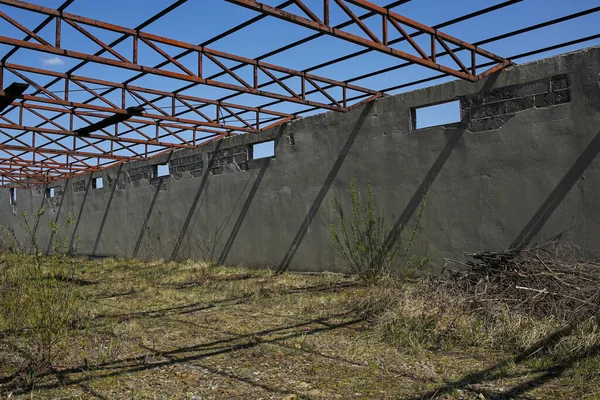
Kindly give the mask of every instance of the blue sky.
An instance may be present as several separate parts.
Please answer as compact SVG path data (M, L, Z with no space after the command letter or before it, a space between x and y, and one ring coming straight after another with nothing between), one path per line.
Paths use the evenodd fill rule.
M442 31L469 42L474 42L507 32L600 5L598 0L524 0L519 3L477 18L446 27ZM222 32L257 15L256 13L221 0L190 0L160 20L146 27L144 31L195 44L201 44ZM207 47L251 58L256 58L272 50L311 35L312 31L274 18L268 17L224 39L212 43ZM510 57L527 51L600 33L600 12L513 38L484 45L485 49L505 57ZM100 1L76 0L65 11L132 28L174 2L170 0L106 0ZM325 61L361 50L359 46L330 37L322 37L309 43L263 60L275 64L299 70L310 68ZM393 9L397 12L428 25L433 25L503 2L499 1L464 0L459 1L437 0L413 0ZM311 73L339 80L346 80L383 68L394 66L403 61L390 56L374 52L335 65L310 71ZM353 84L380 90L438 74L417 65L353 82ZM8 62L63 72L78 64L78 60L53 56L28 50L19 50ZM90 63L79 70L75 74L120 82L137 74L133 72ZM63 48L93 53L101 48L68 26L63 31ZM185 83L148 75L136 81L135 85L170 91L183 87ZM1 10L32 30L45 16L1 5ZM198 86L184 93L214 99L231 94L228 90L205 86ZM150 49L140 46L140 64L153 66L165 59ZM228 101L257 106L273 101L244 93ZM600 43L597 40L519 60L515 60L520 63ZM22 39L24 35L1 19L0 28L1 35ZM308 107L296 104L286 103L272 107L283 112L298 112ZM92 28L87 28L107 43L115 39L120 35ZM37 0L30 2L56 9L62 0ZM342 23L348 18L333 6L332 24ZM39 34L52 43L54 24L50 25ZM321 10L322 0L304 0L305 4L316 10ZM115 48L129 55L130 41ZM74 94L73 101L84 101L89 97L86 93ZM366 23L375 29L379 24L379 20L371 19ZM5 85L19 78L6 74ZM0 44L0 54L5 54L11 47ZM376 4L384 6L392 1L372 0ZM276 5L282 1L264 0L265 4ZM218 71L216 67L207 65L207 73ZM183 64L193 65L194 60L183 58ZM421 86L412 86L392 93L416 89ZM31 118L25 124L35 124L40 121ZM130 96L128 106L138 104ZM178 54L176 50L163 47L171 54ZM353 33L360 33L355 27L348 30ZM109 99L116 100L120 97L116 94ZM435 82L439 83L452 79L446 78ZM48 80L37 79L42 84ZM178 70L172 66L166 69ZM61 91L58 85L54 90Z

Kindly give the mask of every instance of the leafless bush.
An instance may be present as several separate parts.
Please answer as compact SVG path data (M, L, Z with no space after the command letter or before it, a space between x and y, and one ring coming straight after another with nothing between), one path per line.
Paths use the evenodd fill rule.
M563 242L549 242L539 246L494 253L490 252L471 254L472 260L464 264L461 269L449 271L450 279L443 279L444 284L466 295L472 303L478 305L485 302L501 302L513 312L525 313L534 317L542 318L551 316L563 321L583 320L598 314L600 306L600 261L589 257L579 248L571 244Z

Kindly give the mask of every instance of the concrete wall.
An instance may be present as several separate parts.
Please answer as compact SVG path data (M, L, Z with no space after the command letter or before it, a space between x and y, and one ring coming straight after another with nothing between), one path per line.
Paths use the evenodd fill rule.
M376 201L399 227L414 219L424 192L430 187L418 248L435 250L433 266L442 267L444 257L460 259L462 252L498 250L559 236L588 248L599 249L600 215L600 48L592 48L511 68L476 84L458 81L381 99L346 114L328 113L300 120L263 134L232 137L199 149L178 151L161 159L125 164L93 175L105 177L103 189L91 189L90 174L53 184L59 196L46 200L43 187L18 190L16 207L9 205L9 189L0 190L0 224L17 229L21 210L31 214L43 204L48 208L37 229L40 244L50 247L50 220L63 221L69 213L78 215L76 226L80 254L173 259L202 258L209 252L222 263L280 267L303 271L336 270L342 267L331 250L329 224L335 221L331 203L332 195L346 200L348 184L353 177L362 191L371 183ZM462 118L460 123L415 130L412 108L460 98ZM275 158L251 160L251 144L272 139L276 142ZM167 178L152 178L152 165L169 160L173 174Z

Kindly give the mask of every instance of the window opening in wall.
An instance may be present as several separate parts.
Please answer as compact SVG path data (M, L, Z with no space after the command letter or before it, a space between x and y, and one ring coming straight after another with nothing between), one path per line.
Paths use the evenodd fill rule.
M416 108L412 109L412 129L419 129L436 126L460 122L461 118L460 101L456 100L456 101L447 102L433 105Z
M103 179L102 177L98 177L96 178L92 178L92 189L99 189L103 188Z
M46 198L51 198L55 197L55 188L46 188Z
M270 141L258 143L251 145L251 155L250 159L254 159L271 158L275 156L275 144L274 139Z
M154 165L154 172L153 174L155 178L170 176L169 163L164 163L166 164L162 164Z
M10 188L10 205L16 205L17 197L16 193L16 189L14 188Z

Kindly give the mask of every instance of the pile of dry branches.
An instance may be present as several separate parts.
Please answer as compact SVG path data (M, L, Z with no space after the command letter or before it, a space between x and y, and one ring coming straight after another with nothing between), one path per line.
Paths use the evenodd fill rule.
M444 283L465 294L473 303L488 302L500 302L508 307L510 311L521 312L538 317L546 317L553 316L560 319L570 320L587 318L598 314L600 307L600 258L586 256L582 250L574 245L562 242L550 242L539 246L516 250L494 253L488 252L468 255L474 260L462 264L461 268L449 271L451 277L445 276ZM458 261L446 260L456 265Z

